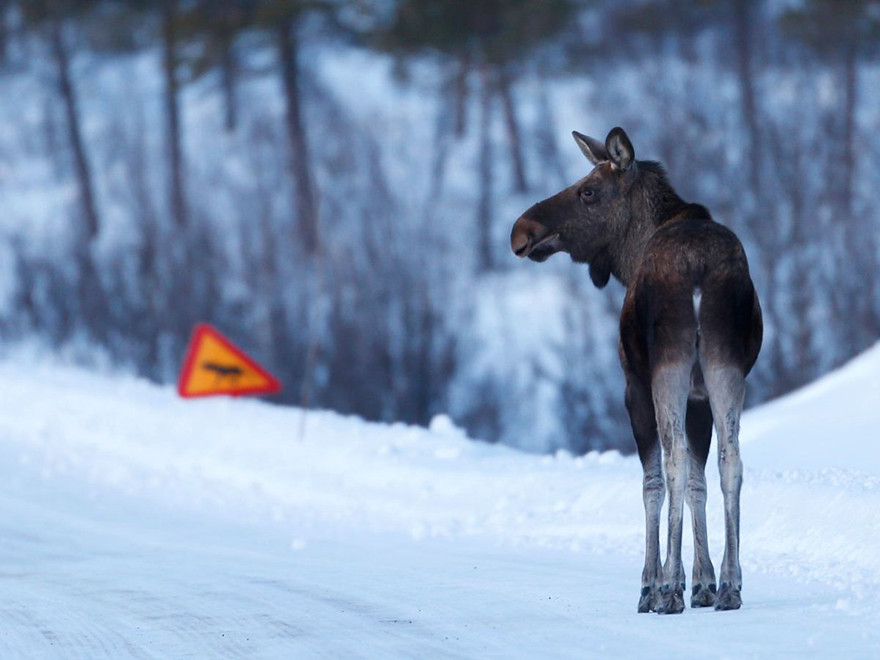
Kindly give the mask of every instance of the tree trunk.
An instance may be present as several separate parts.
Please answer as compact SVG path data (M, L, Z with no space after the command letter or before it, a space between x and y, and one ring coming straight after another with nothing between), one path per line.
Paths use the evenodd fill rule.
M167 129L167 142L170 178L169 183L169 206L174 225L179 229L185 229L187 225L187 213L183 174L183 162L179 98L179 83L177 75L177 50L175 25L177 0L162 0L163 69L165 84L165 98Z
M10 31L8 23L9 17L9 0L0 0L0 62L3 62L6 58L9 43Z
M789 201L792 221L787 235L781 237L791 256L791 273L787 281L798 283L789 291L791 311L784 315L785 326L777 328L777 335L788 337L792 347L781 369L774 368L774 381L770 394L774 396L800 386L816 377L817 366L813 344L815 329L810 320L810 314L816 302L815 292L815 265L809 257L811 242L818 232L815 226L816 208L805 208L803 183L808 177L808 148L799 140L788 140L788 132L784 127L771 132L771 151L775 160L771 161L771 165L776 173L780 191ZM795 123L804 118L800 115L786 118Z
M842 187L841 196L841 211L848 226L852 223L854 188L854 178L856 154L855 132L857 101L857 66L856 49L853 44L845 45L844 59L844 91L843 134L842 138L843 146L841 180Z
M554 132L556 125L556 119L552 110L546 87L543 82L539 82L539 118L536 133L536 139L538 143L538 152L542 168L541 175L545 177L543 184L548 188L555 186L561 188L567 185L568 179L559 150Z
M87 331L101 344L106 340L107 310L103 289L91 249L100 229L100 222L94 198L92 175L86 154L82 136L78 102L70 71L70 55L64 42L63 27L60 20L53 20L49 28L50 47L58 75L59 90L64 107L69 141L73 156L81 206L82 225L77 233L73 251L78 270L77 296L79 304L81 319Z
M756 103L754 61L753 55L754 39L750 9L753 0L734 0L734 13L737 67L740 89L741 109L746 129L748 145L747 160L749 172L748 181L756 202L760 201L762 180L761 173L762 168L761 151L761 137Z
M514 188L519 193L525 193L528 187L525 172L521 133L518 119L516 115L509 74L503 67L499 67L498 76L498 87L503 107L508 143L510 147L510 155Z
M842 143L840 219L844 233L844 243L846 254L841 255L841 274L851 273L854 266L860 276L852 282L850 296L856 307L856 317L851 325L854 331L853 343L855 350L862 350L876 338L880 321L875 306L877 295L877 268L876 235L870 222L866 225L872 229L866 230L865 219L857 219L855 183L857 164L857 150L858 68L858 48L851 42L845 46L843 63L844 87L844 98Z
M303 120L301 90L298 65L298 46L294 32L297 27L294 19L281 20L278 29L278 43L281 69L286 105L286 117L288 137L290 149L291 169L294 180L296 199L296 217L301 243L306 255L315 255L318 249L318 218L308 142Z
M492 88L490 70L489 65L483 64L480 71L481 84L479 140L480 138L478 187L479 195L477 212L478 246L478 270L484 271L493 269L491 230L493 173L492 165L491 122Z
M225 127L228 133L236 132L238 118L236 87L237 65L233 39L224 38L221 47L221 76L225 115Z
M422 299L418 331L420 335L418 347L416 372L418 376L415 386L414 400L415 408L415 423L426 425L430 424L435 395L435 384L443 377L435 372L434 353L438 331L440 327L439 320L433 310L429 292L426 288Z
M442 196L445 180L446 165L448 158L451 133L456 129L452 126L453 115L450 111L455 86L454 81L450 81L441 88L438 101L434 135L431 147L433 151L429 187L424 216L431 217L437 200Z
M58 77L59 89L64 107L69 141L73 157L85 227L84 238L86 242L90 242L97 236L100 224L94 198L92 176L82 137L77 95L70 74L70 56L64 41L61 22L56 20L50 27L50 45Z
M458 59L458 67L454 87L455 110L454 115L454 133L456 138L461 139L465 132L467 121L467 105L468 91L467 84L468 78L471 68L471 59L470 54L467 49L463 49L460 53Z
M772 370L776 375L771 383L771 389L779 385L783 368L782 337L782 320L779 312L778 259L781 243L777 223L768 219L766 214L773 206L766 202L764 169L763 134L760 123L756 91L754 13L755 3L751 0L734 0L733 10L734 16L736 64L740 90L741 112L746 134L746 156L747 180L750 193L746 198L752 203L747 209L745 215L748 234L758 247L756 280L763 281L762 299L764 306L765 325L775 329L765 341L765 352L773 365Z

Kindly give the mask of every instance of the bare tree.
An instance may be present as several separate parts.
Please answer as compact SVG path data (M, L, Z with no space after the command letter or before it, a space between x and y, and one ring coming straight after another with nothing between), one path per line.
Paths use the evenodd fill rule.
M300 240L306 254L312 255L316 253L318 248L318 216L309 144L303 118L302 89L300 79L296 16L291 15L280 20L277 26L277 43L279 62L282 77L285 101L285 114L290 151L290 165L295 186L296 200L296 214Z
M162 50L163 56L162 64L164 83L164 99L167 128L167 145L169 169L169 208L174 225L179 229L185 229L187 225L187 210L183 170L184 166L183 158L179 93L180 87L178 75L177 13L178 9L178 0L162 0L161 11Z
M59 99L63 107L68 146L72 156L79 201L79 221L76 228L73 248L78 268L77 299L81 308L81 318L88 332L99 341L106 339L106 302L98 270L94 260L93 247L101 228L99 213L95 199L93 177L82 132L82 120L78 95L71 71L72 54L66 35L69 22L88 13L92 8L92 4L83 0L39 0L22 6L24 20L27 26L41 29L48 45L57 81Z
M830 198L836 220L831 230L837 235L837 265L839 281L832 303L837 318L847 318L851 321L842 325L842 332L849 353L862 349L875 339L880 329L880 311L877 307L878 294L877 273L877 231L862 218L856 205L855 181L860 151L857 121L860 63L868 54L878 52L877 44L880 37L880 2L876 0L852 0L845 2L830 0L808 0L799 7L790 9L782 15L780 22L784 33L818 54L836 70L842 99L839 114L839 123L832 142L838 146L828 164L828 175ZM869 292L864 291L864 281L869 282Z

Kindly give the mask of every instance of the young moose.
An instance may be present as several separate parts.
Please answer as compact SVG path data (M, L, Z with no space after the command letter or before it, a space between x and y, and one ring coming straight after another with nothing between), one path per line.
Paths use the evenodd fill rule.
M691 607L714 606L717 611L741 607L741 569L739 560L740 498L742 471L738 439L746 376L755 362L762 343L762 314L741 243L731 231L714 221L705 207L684 202L671 187L660 163L635 160L633 145L620 127L610 131L604 144L574 131L575 141L594 168L585 178L527 210L512 227L511 246L514 254L540 262L560 251L568 252L574 261L588 263L591 280L601 289L613 274L627 289L620 320L619 356L626 379L626 404L644 472L643 495L646 514L646 553L638 612L681 613L684 608L685 578L681 552L684 501L692 512L695 553L693 570ZM708 550L705 507L706 495L705 467L709 451L713 421L719 442L718 456L725 517L726 539L718 589ZM661 568L658 526L666 489L669 494L667 557Z

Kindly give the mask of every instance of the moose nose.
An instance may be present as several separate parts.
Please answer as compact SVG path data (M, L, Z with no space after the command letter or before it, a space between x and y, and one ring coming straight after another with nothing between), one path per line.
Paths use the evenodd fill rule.
M521 216L515 223L512 229L511 238L511 248L514 254L521 258L528 256L535 244L548 234L548 230L541 224L524 216Z

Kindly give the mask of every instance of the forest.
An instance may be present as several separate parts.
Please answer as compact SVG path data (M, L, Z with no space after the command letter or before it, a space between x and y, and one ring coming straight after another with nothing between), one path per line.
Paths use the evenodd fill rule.
M634 450L625 412L616 338L622 286L594 289L585 268L559 255L543 266L514 259L509 247L510 226L526 208L585 175L589 167L569 136L572 129L601 138L616 124L625 127L640 158L662 161L682 198L705 205L744 242L765 315L764 348L749 382L748 404L776 398L842 364L880 338L880 217L877 210L880 170L880 0L350 0L0 0L0 351L31 347L88 365L125 370L161 383L173 383L193 325L210 321L277 375L286 387L273 401L426 426L436 414L448 414L474 438L536 451Z

